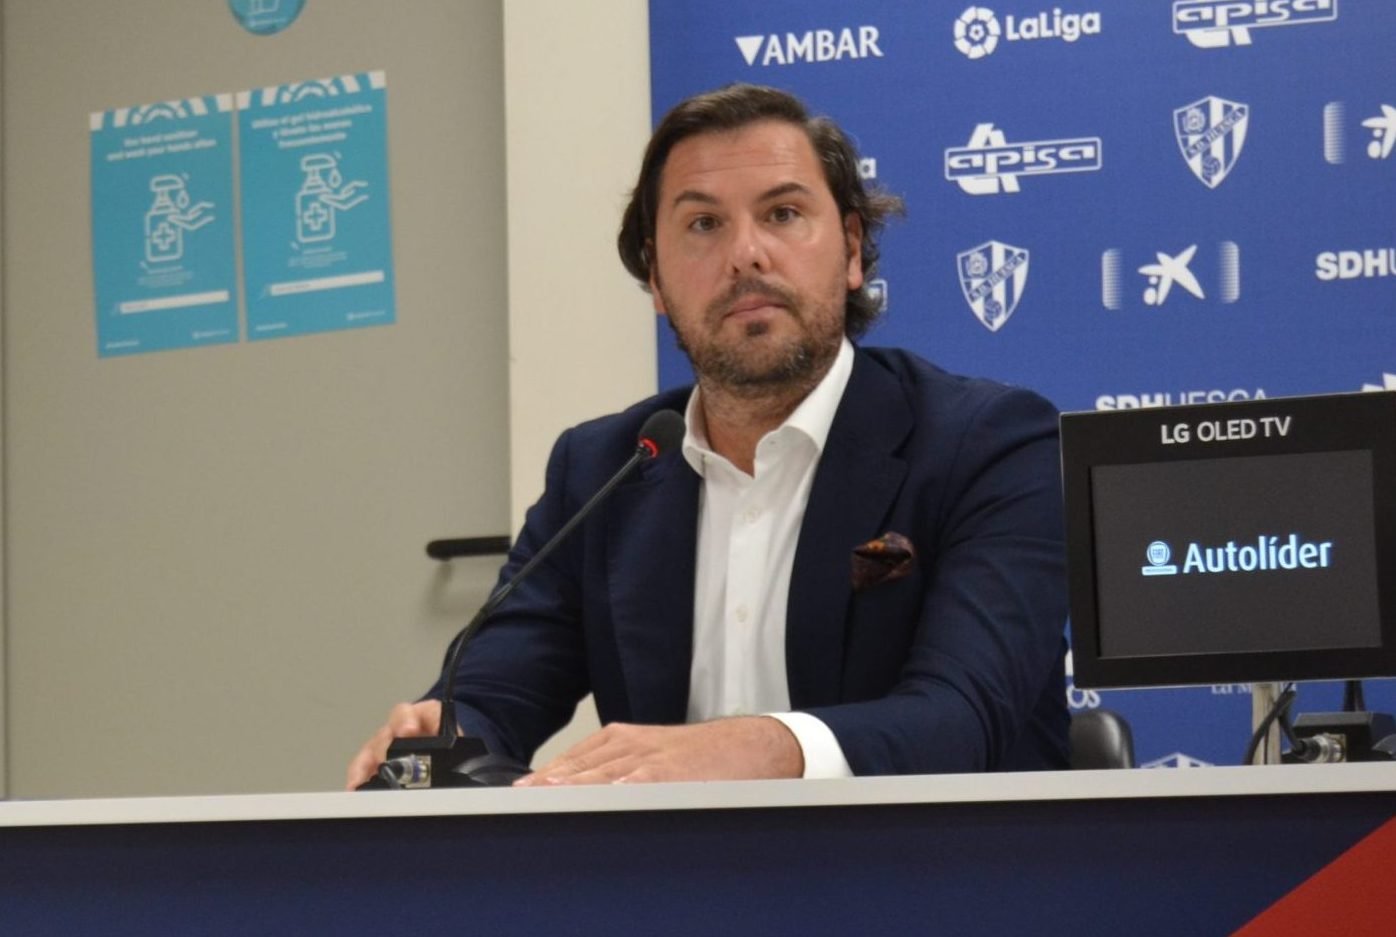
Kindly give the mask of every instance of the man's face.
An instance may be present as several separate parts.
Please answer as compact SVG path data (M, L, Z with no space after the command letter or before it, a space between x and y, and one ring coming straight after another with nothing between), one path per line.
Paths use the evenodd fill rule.
M842 219L809 139L800 127L781 121L762 121L731 131L704 133L681 140L670 152L660 179L651 278L656 311L667 316L700 378L736 393L755 393L818 376L837 352L843 333L847 291L861 288L861 223L855 214Z

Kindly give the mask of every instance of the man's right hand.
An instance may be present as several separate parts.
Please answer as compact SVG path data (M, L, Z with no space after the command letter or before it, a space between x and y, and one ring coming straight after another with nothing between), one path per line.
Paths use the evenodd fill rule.
M426 700L415 703L401 703L393 707L384 726L374 733L350 762L347 773L346 790L353 791L361 784L375 776L381 763L385 760L387 751L393 739L434 735L440 730L441 706L439 700Z

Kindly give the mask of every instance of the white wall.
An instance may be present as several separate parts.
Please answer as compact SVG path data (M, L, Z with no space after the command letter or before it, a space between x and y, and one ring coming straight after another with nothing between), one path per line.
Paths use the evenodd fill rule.
M512 503L515 529L541 488L547 454L558 433L570 425L623 407L654 392L656 386L655 317L648 299L621 266L614 244L621 216L649 134L648 20L646 0L614 0L603 4L507 0L504 11L509 238L510 418ZM595 714L588 702L572 725L539 753L545 760L596 727Z

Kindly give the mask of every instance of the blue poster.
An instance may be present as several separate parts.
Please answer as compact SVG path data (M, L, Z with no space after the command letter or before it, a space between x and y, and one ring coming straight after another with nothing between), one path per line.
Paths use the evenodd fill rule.
M95 113L90 118L93 267L99 357L238 341L238 325L233 225L231 97L223 96L185 99Z
M238 23L251 33L264 36L277 34L287 28L297 19L304 5L304 0L228 0L231 11Z
M384 72L376 72L270 87L238 94L243 246L249 341L392 323L395 317L386 136L386 80Z
M888 312L867 343L909 347L950 370L1028 386L1069 410L1106 410L1396 388L1396 244L1391 223L1396 184L1396 4L1329 0L999 0L986 4L821 0L650 0L652 100L656 119L685 96L738 80L787 88L844 126L858 142L863 176L906 198L908 216L888 226L875 288ZM1073 709L1107 706L1130 718L1141 763L1181 767L1240 761L1251 726L1252 687L1244 683L1170 690L1068 690ZM671 386L692 380L687 361L664 329L659 330L659 384ZM1324 683L1304 686L1295 711L1338 709L1342 687ZM1396 681L1372 681L1366 698L1376 712L1396 710Z

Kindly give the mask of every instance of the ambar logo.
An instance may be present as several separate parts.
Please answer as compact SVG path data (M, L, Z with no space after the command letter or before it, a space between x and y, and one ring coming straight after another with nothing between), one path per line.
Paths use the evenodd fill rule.
M748 66L788 65L798 63L820 63L850 59L880 58L885 55L879 46L879 31L876 26L864 25L839 29L820 29L797 33L739 36L734 40Z

